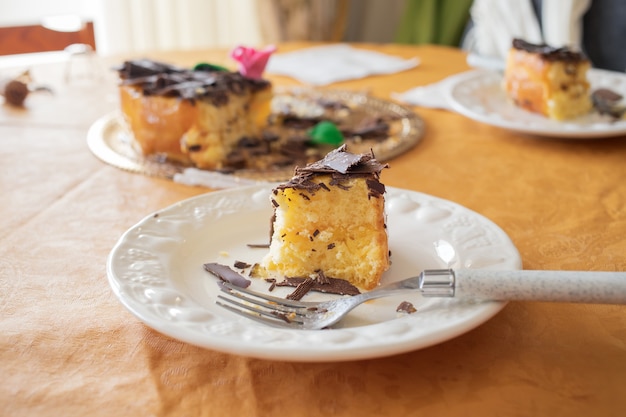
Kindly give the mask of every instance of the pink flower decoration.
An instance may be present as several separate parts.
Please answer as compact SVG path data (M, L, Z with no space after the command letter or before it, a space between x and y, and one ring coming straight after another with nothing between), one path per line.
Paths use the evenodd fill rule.
M240 73L244 76L250 78L259 79L261 78L268 61L272 53L276 50L275 46L271 45L262 50L258 50L250 47L238 46L232 50L230 56L238 62L238 68Z

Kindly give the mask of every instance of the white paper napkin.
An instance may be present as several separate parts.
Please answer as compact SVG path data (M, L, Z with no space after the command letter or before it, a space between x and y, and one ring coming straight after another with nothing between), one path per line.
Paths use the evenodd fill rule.
M336 45L307 48L293 52L272 55L266 68L266 72L281 75L289 76L305 83L319 86L347 80L364 78L371 75L395 73L413 68L420 64L417 57L410 59L405 59L376 52L352 47L346 44L336 44Z
M460 77L465 77L467 73L463 73L454 75L437 82L423 86L416 87L401 93L392 93L392 98L405 103L422 107L435 108L454 111L449 102L449 94L450 90Z

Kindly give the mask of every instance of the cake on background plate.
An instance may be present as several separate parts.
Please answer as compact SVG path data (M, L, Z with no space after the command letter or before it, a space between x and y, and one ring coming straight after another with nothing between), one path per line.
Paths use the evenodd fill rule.
M220 169L228 164L228 156L242 138L259 137L269 115L273 88L268 80L250 78L218 67L207 65L191 70L149 60L125 61L118 71L121 82L119 87L122 113L143 155L163 154L170 159L185 163L192 163L199 168Z
M590 61L581 53L565 47L561 48L554 48L547 45L540 45L532 44L520 39L514 39L507 58L504 79L504 89L508 97L518 106L524 109L541 114L554 120L567 120L589 113L592 109L592 102L590 96L590 85L587 79L587 72L590 67Z
M175 171L217 171L247 178L284 181L292 175L293 169L322 159L327 153L345 143L351 152L362 153L372 151L385 160L402 152L417 142L422 132L420 119L410 110L364 94L338 90L320 90L308 88L274 88L271 82L261 76L274 47L257 50L253 48L238 47L231 51L231 58L239 63L237 73L213 64L199 63L191 70L147 59L129 60L118 67L120 101L123 119L120 124L124 135L118 135L123 157L147 166L161 163ZM201 170L187 170L190 166Z

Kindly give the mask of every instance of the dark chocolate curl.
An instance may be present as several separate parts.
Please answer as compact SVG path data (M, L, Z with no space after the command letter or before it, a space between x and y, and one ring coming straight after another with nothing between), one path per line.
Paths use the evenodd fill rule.
M328 173L337 172L341 174L352 174L360 173L379 174L387 165L381 164L376 160L372 154L354 154L347 152L347 148L345 144L340 147L330 152L321 160L310 164L302 168L297 168L296 173Z
M203 265L205 270L211 273L223 281L227 282L233 285L244 288L248 287L251 283L251 281L247 279L229 267L228 266L216 263L207 263Z
M297 277L286 277L283 281L277 282L276 285L282 287L297 287L304 282L308 280L314 282L308 290L331 294L346 295L355 295L360 294L360 290L355 286L346 280L340 279L339 278L325 277L323 281L316 279Z
M287 183L279 185L276 189L283 189L290 188L304 190L312 194L322 189L329 190L325 184L314 181L317 175L331 175L332 179L330 184L340 188L349 189L343 186L342 182L351 178L359 177L368 179L367 183L370 190L370 195L375 197L380 195L385 192L384 185L380 183L378 179L381 171L389 166L386 164L382 164L377 161L373 154L354 154L347 152L346 144L328 153L322 160L309 164L304 167L297 167L295 174Z
M513 39L512 46L516 49L539 54L545 59L551 61L565 61L574 62L585 61L588 59L581 52L575 51L567 47L556 48L545 44L533 44L521 39L517 38Z
M286 299L290 300L294 300L296 301L301 300L303 296L307 294L311 288L315 285L315 281L309 278L301 282L292 293L286 296Z

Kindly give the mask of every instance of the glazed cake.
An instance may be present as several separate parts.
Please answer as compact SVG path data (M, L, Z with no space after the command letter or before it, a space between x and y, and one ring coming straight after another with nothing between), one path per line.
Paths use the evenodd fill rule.
M136 143L144 155L161 154L175 161L190 163L200 168L220 169L227 165L230 153L243 138L259 137L270 113L270 104L272 97L272 86L267 80L247 78L237 72L231 72L215 66L205 65L193 70L179 68L163 63L147 60L125 61L118 71L121 82L119 87L122 113L133 134Z
M589 113L592 109L587 72L590 67L590 62L582 53L573 51L568 48L554 48L544 44L540 45L532 44L520 39L514 39L507 58L504 80L504 88L508 97L518 106L527 110L541 114L556 120L564 120L574 118Z
M381 170L387 166L378 162L372 154L354 154L347 152L345 144L328 154L321 160L296 169L294 178L272 190L271 200L274 210L269 251L259 265L265 276L314 277L321 272L328 277L343 279L362 289L372 289L378 284L382 274L389 268L389 254L384 207L385 186L378 180Z

